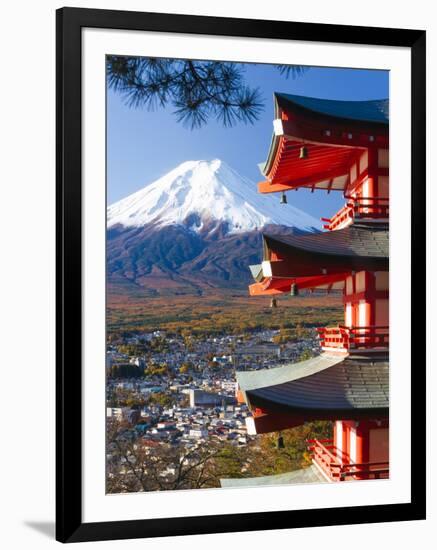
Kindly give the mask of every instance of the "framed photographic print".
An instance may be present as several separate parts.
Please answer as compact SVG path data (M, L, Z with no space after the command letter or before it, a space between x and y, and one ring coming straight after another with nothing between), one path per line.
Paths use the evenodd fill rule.
M425 519L425 285L425 31L65 8L57 11L57 539L66 542Z

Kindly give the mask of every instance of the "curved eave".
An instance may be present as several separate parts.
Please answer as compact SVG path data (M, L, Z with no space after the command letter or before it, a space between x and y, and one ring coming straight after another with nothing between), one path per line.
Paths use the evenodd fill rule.
M334 290L343 290L345 285L345 279L349 273L341 273L329 276L309 277L280 278L274 277L262 277L254 283L249 286L249 292L250 296L275 295L289 293L292 285L296 285L297 290L310 290L317 289L329 291Z
M288 94L274 92L275 110L276 117L283 111L295 111L324 117L328 120L340 121L343 125L352 123L362 125L366 127L370 124L388 130L389 118L389 102L387 98L376 100L335 100Z
M264 419L277 414L285 413L288 419L297 419L289 425L289 424L282 425L279 429L283 429L300 425L308 421L321 420L353 420L363 418L367 419L388 417L389 413L389 408L388 404L379 406L375 405L347 406L338 407L328 403L317 406L299 406L289 403L279 402L275 399L268 399L260 397L255 394L249 394L247 397L248 406L252 409L262 409L265 413ZM258 429L256 433L260 433ZM318 394L321 396L322 392Z
M334 146L321 143L311 143L303 138L281 134L273 135L268 157L263 170L266 180L259 183L258 188L259 192L266 193L290 190L299 188L322 189L329 192L334 191L344 191L350 180L349 175L350 165L360 157L362 149L346 146ZM301 146L304 142L309 157L305 159L299 158Z
M265 413L286 413L299 419L329 418L333 415L339 418L367 416L388 416L389 398L389 373L387 357L382 360L357 359L347 356L323 354L317 357L301 363L290 364L274 369L265 369L251 372L237 373L239 389L251 409L260 409Z
M261 404L252 409L255 416L246 418L246 426L248 435L254 435L266 433L276 432L302 425L306 422L319 421L355 420L358 421L363 420L386 419L389 415L388 407L376 408L353 408L337 409L333 408L327 409L320 408L316 409L304 408L306 409L295 408L278 404L274 402L262 401Z
M295 363L289 363L275 368L250 371L236 372L237 383L241 391L246 392L262 388L285 383L315 374L343 361L343 357L337 355L326 353L322 353L321 355L307 360Z
M296 470L288 473L265 476L246 478L225 478L220 480L221 486L223 488L240 488L266 486L285 485L307 483L326 483L329 481L321 474L319 469L314 465L312 465L307 468Z
M274 131L273 133L270 142L267 158L264 163L263 167L259 165L262 173L267 179L270 173L273 162L276 157L276 155L280 142L281 136L276 135Z
M264 279L287 279L286 284L288 284L290 279L297 279L309 277L327 277L327 283L331 277L341 273L356 271L388 271L389 267L389 262L387 258L376 258L356 256L344 256L305 252L297 250L293 253L289 252L285 258L277 260L269 260L263 261L263 275ZM313 285L314 288L320 285Z
M373 146L388 147L388 119L384 122L371 117L363 118L344 115L355 111L369 114L376 109L368 107L379 102L353 102L333 101L280 94L274 94L275 112L274 129L266 161L262 169L267 181L259 183L259 192L266 193L300 188L323 189L327 191L344 191L349 183L349 165L367 148ZM308 152L308 159L299 159L299 150L304 142ZM320 110L308 108L308 104L321 106ZM343 116L335 116L333 112L344 113ZM323 106L330 111L323 113Z
M276 294L290 291L291 284L296 284L299 289L323 288L328 289L342 289L346 278L352 271L370 270L375 271L387 271L389 267L389 237L388 226L384 224L356 224L334 231L299 234L263 234L263 262L249 267L255 282L250 288L250 295Z
M291 284L296 284L301 289L324 288L342 289L345 278L353 271L369 270L374 271L387 271L389 267L389 233L386 225L360 225L356 224L334 231L297 235L263 234L263 262L249 268L256 283L249 287L251 295L272 294L289 291Z
M273 132L270 142L267 158L264 162L259 164L258 166L262 174L267 177L270 172L272 163L276 156L276 152L279 145L280 136L278 136Z

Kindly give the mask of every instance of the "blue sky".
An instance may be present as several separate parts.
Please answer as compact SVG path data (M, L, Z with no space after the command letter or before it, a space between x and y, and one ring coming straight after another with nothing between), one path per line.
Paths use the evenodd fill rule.
M177 122L170 106L151 111L126 107L122 96L109 90L107 104L107 177L108 205L144 187L183 162L189 160L208 160L219 158L256 183L262 179L256 164L265 161L272 133L273 107L273 95L275 91L330 99L351 100L363 100L387 98L389 93L389 72L383 71L311 67L304 75L295 79L282 77L277 69L269 65L244 65L247 85L260 88L264 101L264 110L258 121L253 125L241 123L232 128L226 128L213 120L200 129L191 130ZM340 193L327 194L321 191L311 194L307 191L301 190L289 195L289 202L317 217L332 215L344 202Z

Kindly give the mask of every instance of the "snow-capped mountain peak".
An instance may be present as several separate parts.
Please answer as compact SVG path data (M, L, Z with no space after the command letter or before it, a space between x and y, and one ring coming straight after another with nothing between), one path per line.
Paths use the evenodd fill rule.
M258 194L256 184L239 174L219 159L209 161L186 161L162 177L135 193L109 206L107 212L107 227L119 224L125 227L140 227L151 224L161 227L171 225L184 225L197 232L220 223L226 224L228 233L236 233L256 230L270 224L283 225L306 230L320 229L321 224L318 220L289 204L279 204L278 196Z

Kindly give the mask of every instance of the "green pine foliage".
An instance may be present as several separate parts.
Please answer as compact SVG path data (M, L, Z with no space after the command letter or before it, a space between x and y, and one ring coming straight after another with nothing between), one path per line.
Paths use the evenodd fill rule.
M145 107L150 110L170 105L178 121L191 129L203 127L210 119L215 119L226 127L231 127L240 122L253 124L259 117L265 105L259 89L246 84L244 74L244 64L218 61L204 61L185 59L171 59L147 57L130 57L107 55L107 80L109 88L121 94L127 105L137 108ZM299 76L309 69L299 66L276 66L285 78Z

